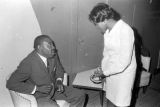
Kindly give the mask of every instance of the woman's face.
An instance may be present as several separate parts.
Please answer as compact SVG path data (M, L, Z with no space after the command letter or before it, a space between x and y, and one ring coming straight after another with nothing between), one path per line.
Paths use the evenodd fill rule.
M104 21L105 22L100 22L96 24L96 26L99 30L100 28L101 33L104 34L106 32L107 28L106 22Z

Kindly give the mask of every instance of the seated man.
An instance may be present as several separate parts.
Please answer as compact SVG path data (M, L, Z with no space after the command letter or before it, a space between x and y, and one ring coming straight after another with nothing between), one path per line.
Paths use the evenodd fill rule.
M52 39L47 35L41 35L37 37L36 37L34 41L34 50L24 59L22 61L15 71L16 72L13 72L11 76L7 82L6 87L10 90L26 94L33 94L35 97L38 103L38 107L59 107L56 102L55 100L65 100L70 103L70 107L83 107L85 99L85 94L80 90L73 88L72 86L64 87L62 83L63 81L64 70L61 63L60 62L56 48L56 47Z

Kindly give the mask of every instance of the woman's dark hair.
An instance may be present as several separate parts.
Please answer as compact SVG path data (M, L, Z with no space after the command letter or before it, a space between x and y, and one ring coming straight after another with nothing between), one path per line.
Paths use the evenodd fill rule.
M121 17L119 13L118 13L112 8L108 5L104 3L98 3L92 10L89 15L89 20L95 24L101 22L102 22L106 19L113 19L117 21L120 19L121 19Z

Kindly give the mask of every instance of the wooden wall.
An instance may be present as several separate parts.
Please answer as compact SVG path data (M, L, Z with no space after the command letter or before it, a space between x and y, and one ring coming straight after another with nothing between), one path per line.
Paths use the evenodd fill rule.
M153 10L152 8L156 5L158 0L44 0L31 0L34 9L38 19L41 27L42 33L52 36L56 43L58 48L61 60L67 72L78 72L96 67L99 65L102 57L103 41L103 37L100 33L88 19L88 15L90 11L95 4L99 2L106 2L114 8L121 14L123 19L129 24L137 29L138 32L142 38L146 47L150 50L152 58L152 71L156 67L157 63L157 58L159 47L159 20L157 8Z

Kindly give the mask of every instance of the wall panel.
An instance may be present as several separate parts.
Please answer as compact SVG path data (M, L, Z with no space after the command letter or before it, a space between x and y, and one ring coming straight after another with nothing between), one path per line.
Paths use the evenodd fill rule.
M73 43L76 37L75 33L74 33L76 29L73 27L76 26L74 22L76 22L73 20L77 20L73 17L73 15L76 16L73 12L75 4L72 0L35 0L31 0L34 9L42 30L42 34L45 34L50 35L55 42L58 50L61 61L65 68L67 72L71 72L73 59L75 53L72 53L76 50L75 49L73 46L74 43Z
M77 61L78 69L77 67L78 72L85 70L94 68L100 65L101 63L102 54L103 46L103 36L97 28L88 20L88 16L90 12L95 5L100 2L106 2L106 0L84 0L86 1L79 0L78 5L78 12L77 10L78 16L78 30L77 34L78 38L77 53Z

